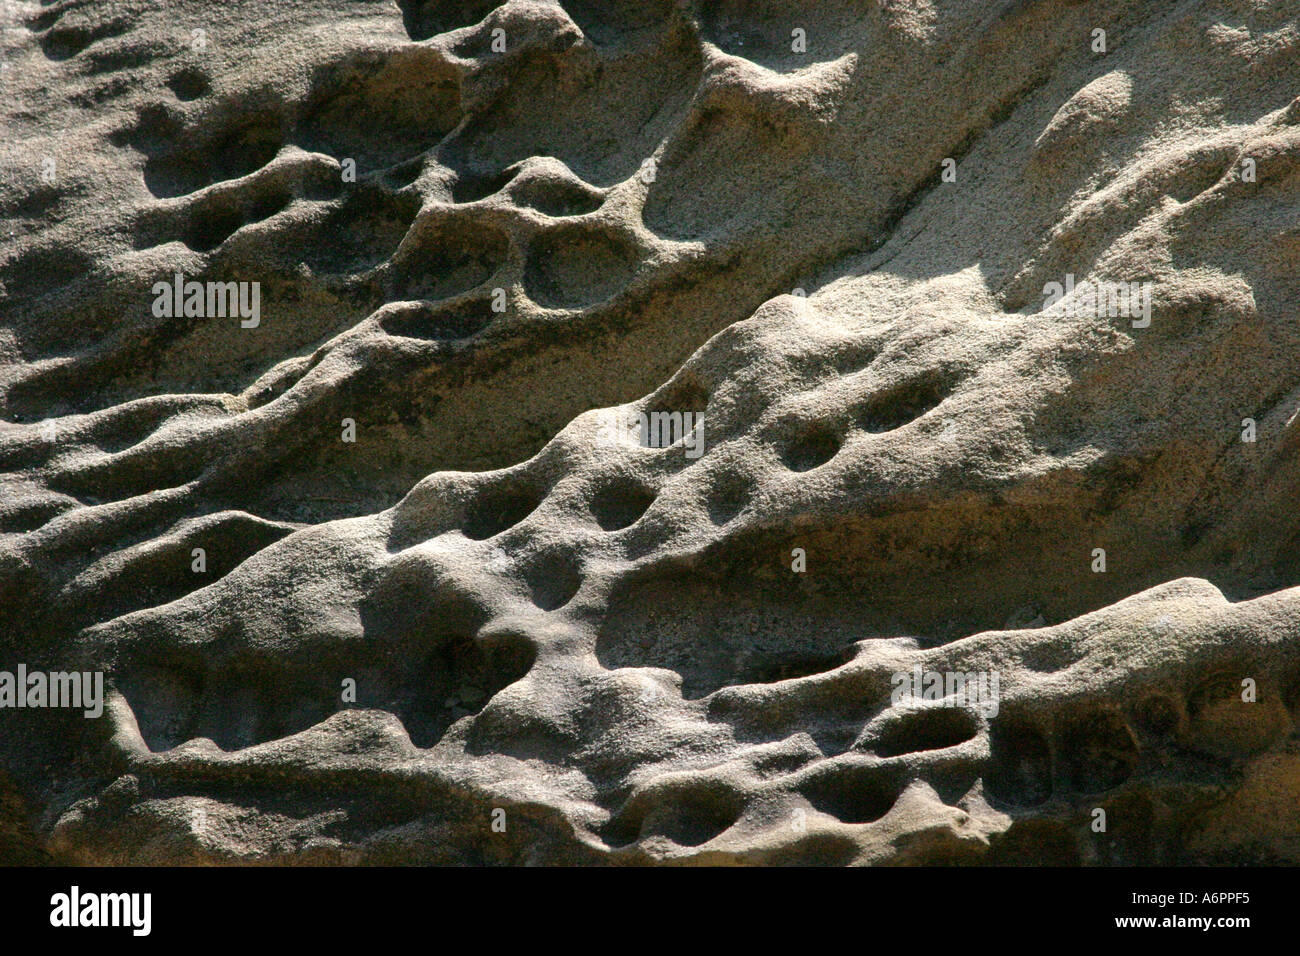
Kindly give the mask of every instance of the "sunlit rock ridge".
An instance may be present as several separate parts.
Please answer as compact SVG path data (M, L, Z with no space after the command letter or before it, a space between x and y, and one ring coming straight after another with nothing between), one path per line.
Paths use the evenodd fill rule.
M0 3L0 671L103 674L103 713L0 701L0 861L103 864L1271 864L1300 862L1300 508L1300 3L1293 0L401 0L121 0Z

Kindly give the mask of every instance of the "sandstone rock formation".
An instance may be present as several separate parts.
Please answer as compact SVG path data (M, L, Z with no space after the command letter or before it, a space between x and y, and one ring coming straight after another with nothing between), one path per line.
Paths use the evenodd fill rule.
M1292 0L399 0L57 1L0 7L0 116L0 668L103 671L111 688L102 718L58 708L0 710L0 858L79 863L1287 863L1300 861L1300 561L1300 323L1300 4ZM183 282L258 284L256 317L158 308L178 274ZM899 674L993 675L994 700L898 699Z

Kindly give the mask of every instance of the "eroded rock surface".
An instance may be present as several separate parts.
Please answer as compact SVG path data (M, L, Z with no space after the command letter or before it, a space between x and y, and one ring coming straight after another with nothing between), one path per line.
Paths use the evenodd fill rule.
M1300 5L1290 0L827 0L459 0L231 2L62 0L0 7L4 141L0 162L0 667L101 670L112 688L101 719L55 710L0 710L0 857L77 863L1300 863L1300 589L1297 432L1300 403ZM260 284L258 317L159 316L153 289L174 279ZM994 675L996 700L899 700L903 674ZM1105 283L1135 290L1117 314L1078 291ZM662 424L672 443L637 441L636 422Z

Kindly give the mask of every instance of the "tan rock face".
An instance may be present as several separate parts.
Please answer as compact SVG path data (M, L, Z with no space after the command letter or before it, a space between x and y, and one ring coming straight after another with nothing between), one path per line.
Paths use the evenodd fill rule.
M1296 2L783 2L568 0L288 4L66 1L0 10L5 157L0 206L0 669L101 672L109 685L100 718L67 708L0 709L0 857L70 862L533 863L1290 863L1298 861L1296 706L1300 695L1297 414L1300 410L1299 39Z

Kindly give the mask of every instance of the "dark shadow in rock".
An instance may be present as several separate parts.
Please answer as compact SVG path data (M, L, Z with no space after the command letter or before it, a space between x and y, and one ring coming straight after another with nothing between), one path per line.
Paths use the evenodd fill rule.
M920 376L886 388L870 396L857 411L855 417L859 428L872 433L882 433L897 429L917 419L940 404L951 392L955 384L949 377L937 372Z
M399 246L419 211L419 197L404 195L394 195L385 190L361 186L351 192L317 224L312 225L300 242L294 243L301 251L302 260L315 272L332 275L347 275L365 272L387 261Z
M495 536L521 522L539 506L544 496L542 491L517 478L509 478L481 490L468 511L463 530L465 536L475 540L484 540Z
M167 85L181 101L191 101L206 95L211 89L210 82L205 74L194 68L183 68L172 75L167 81Z
M1057 751L1064 782L1078 794L1100 793L1120 785L1132 775L1138 763L1138 746L1120 714L1107 710L1092 710L1067 716L1057 728Z
M603 204L603 197L599 192L567 180L535 177L511 187L511 196L516 202L549 216L557 218L585 215L598 209Z
M610 230L574 225L543 232L529 251L525 274L525 288L530 298L544 307L562 309L580 308L604 302L624 289L639 266L640 254L630 241Z
M1051 755L1046 739L1029 721L1016 715L1003 713L991 723L992 767L985 781L986 788L990 797L1003 804L1020 807L1038 806L1047 801L1052 795L1052 778Z
M619 531L637 522L655 500L655 493L642 482L628 475L605 480L593 493L590 505L593 515L601 528L606 531Z
M975 738L978 731L978 722L973 714L962 708L940 706L909 711L883 727L872 745L872 750L881 757L892 757L910 753L938 750L957 746Z
M397 5L401 9L404 27L412 40L423 41L441 34L479 23L493 10L502 5L505 0L397 0Z
M456 340L468 338L485 328L494 317L490 301L479 297L436 305L415 303L398 311L388 311L380 321L382 328L391 335L430 340Z
M417 56L414 50L404 55L374 56L332 64L320 69L312 79L312 90L296 126L294 140L306 150L355 161L359 177L410 159L434 146L461 120L460 89L455 70L429 55Z
M192 193L217 182L241 178L265 166L275 158L284 143L284 135L280 118L269 113L249 116L232 122L214 135L191 145L184 139L170 149L150 156L144 167L145 185L156 198L171 198ZM142 115L141 127L149 121Z
M436 222L418 222L412 227L413 233L393 258L391 286L393 299L434 300L455 296L477 287L493 276L505 261L509 247L508 237L499 229L466 218Z
M793 472L805 472L821 466L831 460L838 452L843 442L843 436L838 429L831 424L823 423L809 423L791 440L782 448L781 455L783 463Z
M1077 842L1068 829L1061 824L1050 820L1025 820L1015 822L1008 831L996 840L985 862L993 866L1079 866L1083 862Z
M569 602L580 588L582 581L580 560L566 553L552 553L531 558L523 564L522 575L530 591L530 597L535 606L545 611L557 610Z
M816 771L798 789L817 810L830 815L844 823L859 824L871 823L883 817L893 808L905 785L899 768L878 766L832 765Z

